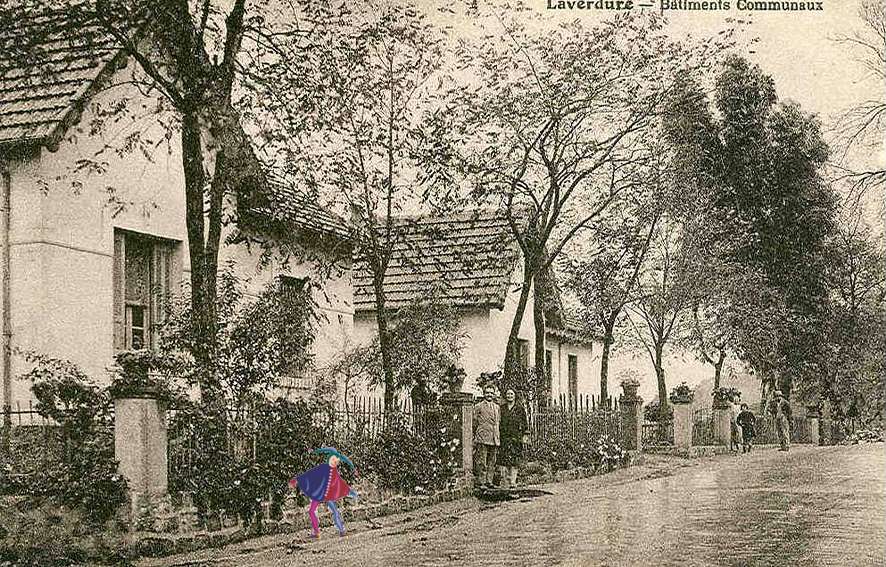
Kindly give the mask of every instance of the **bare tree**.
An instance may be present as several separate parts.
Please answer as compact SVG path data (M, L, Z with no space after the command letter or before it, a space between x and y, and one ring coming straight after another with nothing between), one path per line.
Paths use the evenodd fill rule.
M391 300L387 297L386 282L392 270L411 270L416 267L403 262L421 263L421 240L434 238L428 233L416 239L417 216L443 206L448 178L442 167L445 115L441 113L437 79L442 79L444 29L431 25L422 11L412 4L380 1L354 9L346 4L304 3L301 7L309 21L323 23L314 28L306 49L301 41L282 46L287 56L260 67L260 73L272 78L266 82L267 98L278 97L270 103L275 110L267 124L268 144L281 158L286 175L315 197L349 208L354 223L353 240L356 272L369 274L374 302L386 407L393 407L397 387L391 340Z
M886 141L886 98L883 87L886 82L886 5L880 0L862 0L858 13L862 23L862 27L850 35L838 37L836 41L849 47L855 55L856 59L866 70L876 87L879 96L859 103L845 112L836 126L837 141L842 147L844 159L853 149L860 148L864 151L872 150L877 151ZM859 170L837 164L839 177L850 182L856 197L860 197L871 188L886 187L886 170L882 166Z

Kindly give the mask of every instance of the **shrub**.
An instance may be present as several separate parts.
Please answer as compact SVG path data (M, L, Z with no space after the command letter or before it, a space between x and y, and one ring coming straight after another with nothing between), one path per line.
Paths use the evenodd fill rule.
M26 492L32 496L51 498L61 504L80 510L93 522L102 523L111 518L126 499L126 482L117 472L113 436L110 432L110 398L106 390L99 388L75 365L67 361L30 353L25 356L33 365L32 369L21 378L32 381L32 391L37 401L36 408L39 414L55 422L61 434L58 438L60 445L59 450L42 451L40 466L34 470L26 486Z
M600 436L596 441L587 443L572 441L567 438L558 436L531 450L527 455L533 460L547 462L553 471L566 470L577 467L596 468L603 466L613 466L622 462L628 456L616 440L607 436Z
M330 435L313 419L319 408L312 402L280 400L260 401L241 414L232 413L222 426L201 408L196 406L179 410L170 421L170 447L173 463L170 485L171 492L192 494L195 506L204 518L216 511L222 511L240 518L247 523L253 521L260 500L271 496L278 507L285 493L288 479L317 464L313 449L328 443ZM203 451L200 447L215 446L215 451Z
M365 444L353 439L348 450L358 469L375 477L381 487L409 494L427 493L450 486L459 465L460 455L458 440L452 437L443 414L438 408L427 409L419 429L411 427L401 416L390 417L377 438Z

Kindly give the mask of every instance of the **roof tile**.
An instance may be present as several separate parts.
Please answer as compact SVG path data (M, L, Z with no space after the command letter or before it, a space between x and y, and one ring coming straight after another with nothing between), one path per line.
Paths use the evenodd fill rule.
M402 237L393 248L394 252L384 282L386 305L391 308L402 307L424 296L432 288L442 295L443 300L460 307L502 307L519 254L511 235L507 220L498 214L487 211L440 217L399 219ZM375 302L371 275L365 261L357 258L354 265L355 307L357 312L374 310Z

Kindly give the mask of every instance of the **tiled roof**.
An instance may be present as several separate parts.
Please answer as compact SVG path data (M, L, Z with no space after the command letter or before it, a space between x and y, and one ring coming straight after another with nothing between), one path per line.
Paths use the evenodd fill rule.
M102 36L94 27L75 21L69 11L45 10L22 18L17 25L0 30L0 145L12 143L36 143L51 144L63 133L99 82L118 52L109 38Z
M11 144L55 144L79 117L79 113L102 83L104 78L114 72L116 58L124 57L111 38L103 35L96 26L78 20L77 12L70 10L31 10L23 13L16 26L0 30L0 146ZM264 206L253 211L325 234L350 235L347 224L299 192L281 183L268 182L271 198L263 200ZM257 163L257 158L251 154L250 159Z
M519 254L518 248L511 237L506 218L490 212L473 212L459 215L400 220L397 225L403 236L396 241L392 258L385 276L384 285L387 307L398 308L426 295L430 289L435 288L445 301L459 307L502 307ZM354 299L356 311L372 311L375 305L372 278L365 262L357 257L354 266Z
M547 334L564 341L576 344L588 344L592 343L595 337L594 333L582 319L572 312L564 311L561 316L561 324L554 327L547 327Z
M253 204L249 207L249 211L278 222L289 223L323 234L328 234L347 239L352 235L348 222L322 207L305 193L278 179L268 179L267 184L269 190L254 200Z

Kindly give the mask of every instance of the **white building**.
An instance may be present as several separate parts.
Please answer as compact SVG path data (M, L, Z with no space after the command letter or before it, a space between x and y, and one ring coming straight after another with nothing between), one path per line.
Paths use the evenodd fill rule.
M489 212L475 212L444 217L422 218L411 221L408 233L394 248L394 254L384 280L386 307L393 311L423 296L432 288L442 290L443 300L458 308L460 315L460 332L466 336L460 362L467 375L464 387L465 391L476 391L476 381L481 373L501 369L509 333L517 309L522 281L522 258L504 217ZM555 397L599 393L599 379L593 373L594 341L579 331L580 326L564 317L561 309L555 309L548 317L545 347L551 370L551 391ZM371 276L364 264L358 261L354 266L355 342L364 344L377 335L374 293ZM534 294L531 294L521 322L519 334L521 359L526 366L533 366L535 335L533 320Z
M106 370L118 350L153 345L153 324L157 322L164 292L177 292L190 279L180 138L175 132L147 157L138 149L120 153L112 149L136 129L149 139L162 140L174 115L156 112L158 100L129 83L136 66L117 51L86 46L77 36L79 28L66 24L61 13L58 21L47 23L71 34L46 47L46 59L0 73L0 255L3 353L0 362L4 405L30 398L29 385L15 379L26 369L18 351L36 351L75 362L99 382L107 379ZM311 287L324 319L315 342L317 363L322 365L351 332L353 315L348 226L286 187L262 182L263 203L239 204L241 226L227 226L225 237L252 234L253 226L242 221L268 214L295 241L316 243L312 261L280 263L259 270L256 253L241 244L225 245L220 252L220 266L233 260L240 274L250 278L250 290L256 291L276 277L282 287L302 285L306 277L324 283ZM145 112L139 120L108 120L96 134L91 127L101 114L122 100L132 112ZM319 266L340 255L342 271L319 275ZM97 157L102 171L77 173L77 164Z

